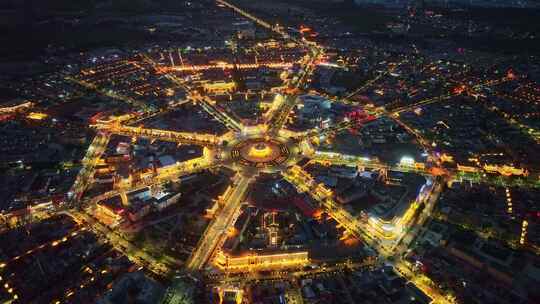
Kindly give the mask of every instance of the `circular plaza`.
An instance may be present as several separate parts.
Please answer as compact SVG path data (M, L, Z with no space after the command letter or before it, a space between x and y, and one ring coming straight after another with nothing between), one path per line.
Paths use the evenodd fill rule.
M230 156L232 160L242 166L253 167L262 169L275 167L284 163L289 159L290 151L287 144L276 139L255 137L241 140L234 145L230 151Z

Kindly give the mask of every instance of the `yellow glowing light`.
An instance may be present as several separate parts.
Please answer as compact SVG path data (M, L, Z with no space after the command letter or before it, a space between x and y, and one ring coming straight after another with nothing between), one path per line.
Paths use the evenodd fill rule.
M238 230L236 228L232 227L227 231L227 236L231 238L236 236L237 234L238 236Z
M32 112L27 115L27 118L34 120L42 120L48 117L48 115L44 113L34 112Z
M258 144L252 147L249 152L249 156L255 158L263 158L269 156L272 152L269 146L263 143L259 144Z

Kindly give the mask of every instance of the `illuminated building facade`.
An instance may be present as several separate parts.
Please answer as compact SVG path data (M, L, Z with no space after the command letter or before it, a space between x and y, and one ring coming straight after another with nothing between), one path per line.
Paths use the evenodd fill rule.
M236 89L236 83L234 82L228 82L218 81L220 82L207 83L203 84L203 88L206 93L218 94L222 94L231 93Z
M238 272L254 270L259 270L280 268L293 267L299 267L309 263L308 251L302 251L300 252L287 252L272 254L261 254L251 253L241 256L231 256L222 252L218 253L214 261L214 264L221 269L232 272Z

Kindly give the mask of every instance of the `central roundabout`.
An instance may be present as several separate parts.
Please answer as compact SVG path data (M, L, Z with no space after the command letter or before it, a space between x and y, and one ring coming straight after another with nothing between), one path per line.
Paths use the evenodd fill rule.
M230 150L230 156L234 163L247 167L253 167L261 169L269 169L274 168L283 164L289 160L291 152L287 143L281 141L273 138L254 137L238 141Z
M270 162L275 160L284 154L288 154L288 150L281 151L281 144L272 141L256 140L252 141L247 141L241 148L239 152L242 158L248 161L256 163L265 163Z
M298 146L298 142L283 134L273 134L266 132L267 128L263 125L249 127L247 132L229 133L228 140L221 150L221 156L225 164L234 169L246 169L250 171L268 172L266 173L278 172L296 163L300 154L300 150Z

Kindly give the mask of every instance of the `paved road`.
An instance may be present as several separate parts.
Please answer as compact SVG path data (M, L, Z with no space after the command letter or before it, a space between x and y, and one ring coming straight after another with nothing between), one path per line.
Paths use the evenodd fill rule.
M240 209L242 200L248 188L249 184L252 180L252 177L248 177L241 175L237 175L237 178L233 186L232 190L228 192L228 196L224 198L224 207L216 216L206 229L197 247L190 258L187 264L188 269L193 270L202 269L207 261L213 253L215 249L227 232L227 229L234 223L234 219Z
M74 183L71 188L69 192L69 200L79 200L84 192L92 181L95 170L95 167L105 150L109 141L110 137L107 133L99 132L97 133L88 149L86 154L82 161L83 168L79 172Z
M125 135L126 136L142 137L159 140L176 142L184 144L191 144L205 146L215 146L219 144L219 139L216 135L173 131L169 130L152 129L137 127L124 126L116 124L111 124L101 125L95 125L98 128L113 134Z

